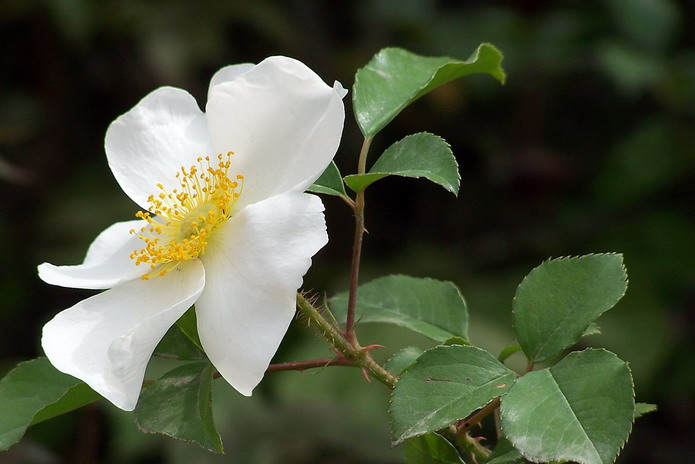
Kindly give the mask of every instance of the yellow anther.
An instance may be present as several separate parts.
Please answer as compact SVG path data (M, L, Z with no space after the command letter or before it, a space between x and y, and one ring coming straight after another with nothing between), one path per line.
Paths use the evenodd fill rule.
M163 275L174 269L182 261L196 258L203 253L214 229L230 217L234 203L240 194L239 184L230 180L229 173L233 152L228 152L226 157L219 153L217 167L211 167L209 156L197 158L197 166L182 167L174 174L180 186L168 192L162 184L157 184L160 194L148 196L149 211L137 211L136 217L145 220L149 226L141 228L139 234L134 228L130 231L144 241L145 247L130 254L136 265L146 263L151 270L142 276L142 280L147 280L152 276ZM243 179L242 175L237 175L236 179Z

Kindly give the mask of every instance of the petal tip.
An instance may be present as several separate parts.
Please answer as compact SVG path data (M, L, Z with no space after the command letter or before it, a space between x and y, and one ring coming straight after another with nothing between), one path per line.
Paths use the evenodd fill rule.
M348 90L344 88L340 82L336 80L335 82L334 80L333 88L334 92L338 95L340 99L342 99L347 95L348 91Z

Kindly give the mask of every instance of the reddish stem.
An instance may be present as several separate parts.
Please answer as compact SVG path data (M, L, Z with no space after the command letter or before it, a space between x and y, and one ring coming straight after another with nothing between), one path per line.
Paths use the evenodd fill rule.
M338 357L334 358L325 358L313 360L279 363L269 365L266 373L294 370L301 371L314 368L321 368L331 366L338 366L355 367L356 365L354 361L343 357Z

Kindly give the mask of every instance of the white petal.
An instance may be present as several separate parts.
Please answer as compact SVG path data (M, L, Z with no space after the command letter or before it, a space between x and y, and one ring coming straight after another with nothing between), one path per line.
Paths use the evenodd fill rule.
M141 100L135 107L112 122L107 131L105 141L105 148L109 164L119 184L126 194L144 209L148 208L147 199L148 195L160 193L156 186L159 182L170 191L180 186L175 178L175 174L182 166L187 168L195 163L198 156L213 155L210 146L206 120L193 97L184 90L170 87L163 87L154 91Z
M241 75L254 68L256 64L246 63L230 65L219 69L213 76L210 82L208 92L208 100L210 99L212 88L220 83L232 81Z
M208 357L227 381L242 394L249 395L262 378L295 313L296 291L301 285L303 276L311 265L311 257L328 242L321 200L316 196L298 193L287 193L249 206L232 218L214 234L202 258L206 271L206 288L196 304L199 335Z
M135 266L134 262L129 255L135 250L143 247L143 242L136 236L128 232L132 229L138 230L147 222L140 220L134 220L115 223L100 233L90 246L82 265L58 266L48 263L44 263L38 266L39 277L47 283L65 287L91 289L104 289L113 287L121 283L141 276L147 269Z
M340 141L344 119L343 92L339 86L333 88L327 85L307 66L296 60L284 57L270 57L236 79L215 86L206 107L211 140L215 152L235 152L232 162L232 172L245 175L244 190L237 204L239 208L290 190L304 190L321 174L335 154Z
M147 281L138 279L123 284L87 299L60 313L45 325L43 331L42 346L52 364L59 370L83 380L96 391L122 410L134 410L142 384L147 363L154 349L171 325L192 305L203 290L205 278L203 267L199 260L191 260L180 264L178 268L163 276L153 277Z

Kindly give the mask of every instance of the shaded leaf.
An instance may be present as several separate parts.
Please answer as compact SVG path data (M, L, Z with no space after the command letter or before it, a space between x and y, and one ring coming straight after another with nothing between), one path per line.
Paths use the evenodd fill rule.
M0 414L0 450L4 450L13 445L21 439L29 425L40 422L70 411L102 398L78 379L60 372L53 367L47 358L38 358L21 363L7 374L0 382L0 404L2 404L2 414Z
M443 341L454 336L468 338L468 314L466 304L457 287L452 283L426 278L417 278L400 275L391 275L374 280L359 287L356 314L356 318L361 322L375 322L395 324L412 330L437 341ZM331 309L338 321L344 322L346 318L348 292L336 295L330 299Z
M509 392L502 398L501 421L504 434L522 455L531 461L542 462L557 460L567 460L585 464L612 464L630 434L635 407L632 378L626 363L609 351L597 349L589 349L571 354L549 369L531 372L518 379Z
M528 359L534 362L541 362L551 358L578 341L591 323L603 313L613 307L624 296L627 286L627 277L621 254L598 254L571 258L562 258L546 261L528 274L517 289L513 304L514 329L519 343Z
M345 176L345 183L356 192L363 190L374 182L391 175L415 178L424 177L457 195L460 183L460 177L457 163L448 143L440 137L427 133L419 133L410 135L395 143L388 148L375 163L368 173Z
M472 345L468 340L462 337L458 336L454 336L449 338L443 342L442 341L442 345L468 345L468 346Z
M213 367L208 363L191 363L176 368L166 374L142 392L135 410L135 419L138 426L143 432L161 434L174 438L195 443L208 450L219 453L223 452L222 442L213 422L211 403L211 386Z
M197 319L195 311L195 307L191 307L177 320L176 325L181 331L200 351L204 352L198 333L197 326Z
M435 433L432 433L409 439L405 442L404 451L407 464L466 464L461 458L456 448L447 440L443 437Z
M515 373L503 365L491 354L477 347L454 345L450 346L439 346L427 351L419 357L415 364L404 372L392 393L391 404L392 434L395 445L408 438L439 430L467 416L509 390L515 380Z
M185 360L202 360L206 359L205 354L193 343L189 337L185 335L179 326L174 324L167 332L155 349L153 354L160 357L172 359Z
M336 196L346 195L342 178L338 168L333 160L319 178L307 190L314 193L325 194Z
M418 357L425 352L420 348L411 346L401 349L388 359L388 360L383 367L396 376L400 376L403 371L417 360Z
M373 136L389 123L395 116L411 103L436 88L446 83L470 74L486 73L503 83L506 75L501 67L502 55L492 44L481 44L468 60L462 61L447 57L428 57L420 56L399 48L386 48L377 53L364 68L359 69L356 74L353 90L353 107L359 127L365 137Z
M520 351L521 351L521 346L517 344L513 345L511 345L506 347L503 349L497 359L501 362L503 362L508 358L514 354Z

